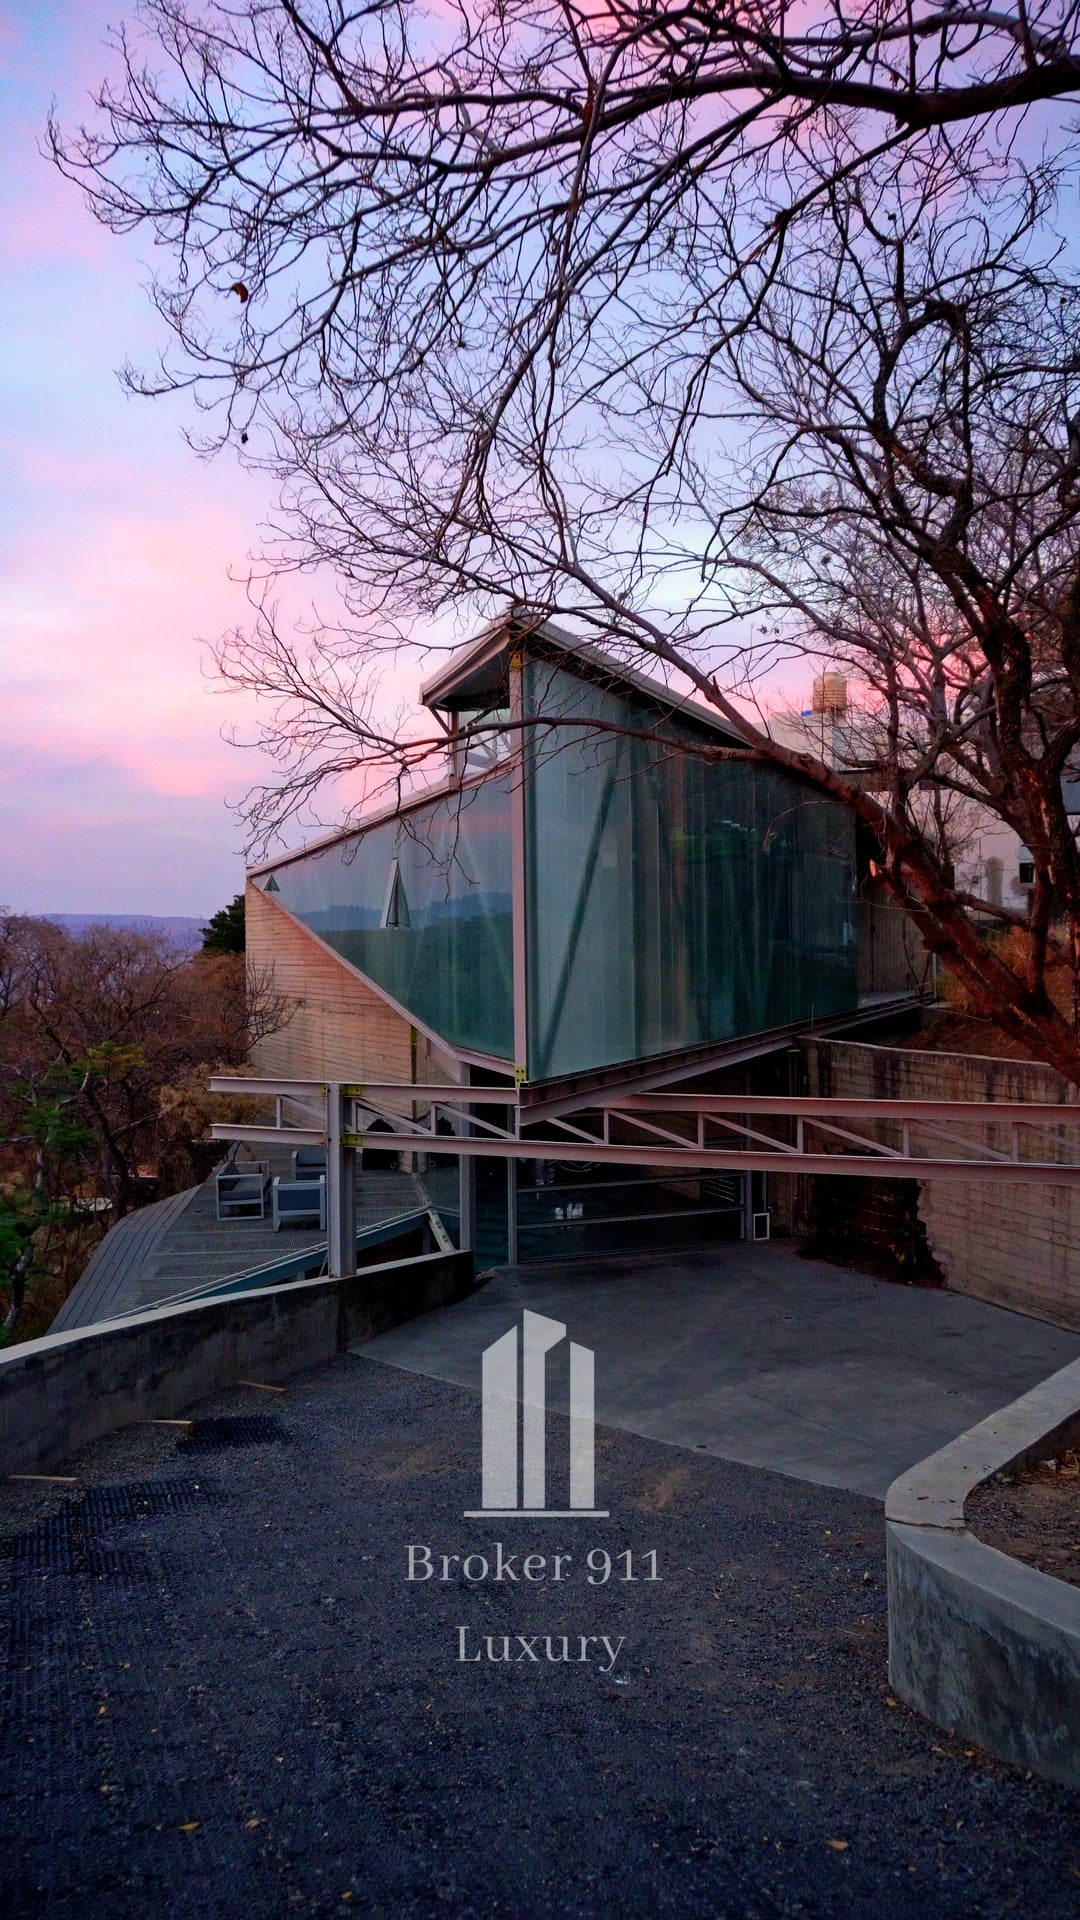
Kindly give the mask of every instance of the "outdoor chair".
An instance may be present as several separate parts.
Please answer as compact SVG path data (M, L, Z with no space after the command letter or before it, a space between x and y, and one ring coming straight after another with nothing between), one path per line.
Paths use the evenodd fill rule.
M216 1216L219 1221L242 1219L265 1219L270 1195L270 1172L265 1162L241 1163L229 1161L215 1172Z
M272 1184L272 1213L274 1230L278 1231L285 1224L317 1226L322 1232L327 1230L326 1196L326 1177L323 1173L291 1181L275 1177Z

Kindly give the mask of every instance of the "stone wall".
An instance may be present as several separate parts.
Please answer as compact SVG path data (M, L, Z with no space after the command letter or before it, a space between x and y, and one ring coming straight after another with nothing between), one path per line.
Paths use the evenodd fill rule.
M808 1254L907 1284L941 1286L944 1279L930 1247L921 1213L919 1183L913 1179L861 1178L817 1176L803 1182L806 1190L796 1228Z
M1059 1185L1011 1184L1004 1173L1000 1183L919 1182L919 1211L932 1253L949 1288L1080 1331L1080 1181ZM1050 1105L1077 1104L1078 1091L1047 1066L1010 1060L884 1048L844 1041L815 1040L805 1043L809 1094L858 1097L1044 1102Z

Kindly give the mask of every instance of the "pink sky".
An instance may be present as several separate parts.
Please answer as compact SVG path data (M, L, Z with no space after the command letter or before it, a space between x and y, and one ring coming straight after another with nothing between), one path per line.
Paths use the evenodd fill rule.
M226 804L251 783L256 763L221 741L220 729L238 711L208 691L200 670L200 643L243 619L244 589L228 580L230 568L242 573L268 499L257 481L226 460L203 465L180 438L186 406L126 399L114 372L127 358L151 360L163 339L145 294L139 244L105 234L38 150L51 98L69 121L85 110L87 88L107 68L103 29L124 10L101 0L13 0L0 24L0 683L0 904L22 911L210 913L242 885L241 830Z
M22 911L208 914L237 891L243 880L242 827L229 807L259 775L259 761L222 741L222 729L247 718L237 705L211 693L200 670L206 643L246 618L243 576L271 498L266 484L225 457L204 464L181 438L196 416L184 397L151 403L125 397L115 372L127 360L151 365L167 341L146 295L145 237L118 239L101 229L40 150L51 101L68 127L87 115L90 90L110 67L106 27L132 11L131 0L11 0L0 19L0 906ZM387 692L390 707L414 695L426 663L415 656Z

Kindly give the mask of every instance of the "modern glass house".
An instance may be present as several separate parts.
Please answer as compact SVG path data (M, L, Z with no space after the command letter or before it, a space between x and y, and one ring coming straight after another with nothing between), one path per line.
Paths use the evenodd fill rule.
M517 1084L537 1111L569 1110L598 1086L729 1085L732 1066L781 1053L797 1033L847 1020L859 1009L859 952L855 834L850 814L794 777L724 756L740 740L711 713L551 626L499 622L458 651L420 693L447 730L447 776L440 786L250 873L249 926L256 962L298 988L307 1013L256 1055L259 1071L310 1077ZM653 1213L672 1230L677 1212L728 1230L750 1201L714 1176L677 1198L686 1181L597 1180L587 1206L579 1196L590 1181L576 1168L571 1199L547 1168L532 1186L501 1162L476 1164L476 1230L513 1255L641 1242L615 1229ZM312 1014L331 959L353 986L331 983L338 1005Z

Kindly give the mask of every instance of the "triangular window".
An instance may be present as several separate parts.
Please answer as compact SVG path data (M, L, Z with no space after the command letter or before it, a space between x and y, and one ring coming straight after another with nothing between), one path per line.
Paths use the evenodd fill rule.
M265 892L270 893L279 893L280 889L276 880L272 874L268 880L265 887Z
M391 865L380 926L384 928L407 928L411 926L411 922L408 905L398 859L394 858Z

